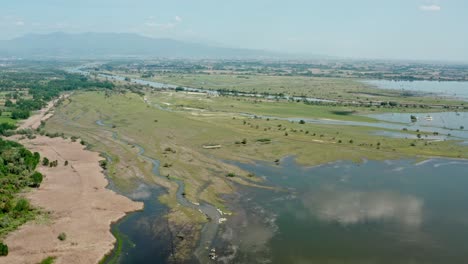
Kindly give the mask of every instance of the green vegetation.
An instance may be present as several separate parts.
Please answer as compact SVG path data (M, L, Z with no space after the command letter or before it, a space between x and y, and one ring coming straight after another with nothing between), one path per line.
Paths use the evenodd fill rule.
M5 244L0 242L0 256L7 256L9 252L8 246Z
M57 239L58 238L60 241L64 241L68 238L67 237L66 233L62 232L58 235Z
M61 71L52 70L45 72L34 72L6 71L0 73L0 91L4 91L3 97L4 97L3 105L0 105L0 123L3 122L14 124L16 120L26 119L30 116L32 111L40 110L51 100L58 97L61 93L81 89L100 89L109 90L114 88L114 83L92 80L84 76L66 73ZM9 112L8 117L3 115L4 112Z
M4 236L9 232L15 229L27 221L33 219L38 212L32 208L27 200L18 196L18 193L27 187L39 187L42 181L43 177L41 173L34 171L40 160L40 156L38 152L32 153L21 145L15 142L0 139L0 184L2 187L0 191L0 238Z
M221 93L232 93L241 95L243 93L262 95L278 96L281 97L285 95L296 97L303 97L338 100L349 103L353 102L358 103L363 105L378 101L384 102L383 106L388 105L390 101L393 106L400 103L421 105L428 104L444 104L451 105L455 104L459 105L464 103L463 102L424 96L425 95L404 91L379 89L355 79L343 78L306 77L302 76L282 76L252 75L242 77L242 75L236 74L173 74L161 73L149 79L154 81L182 86L215 90ZM138 75L125 72L117 72L118 74L127 75L134 77L139 77Z
M50 256L42 260L39 264L53 264L55 261L56 257Z
M2 123L0 123L0 135L5 136L11 135L12 133L11 131L17 128L16 127L14 124L13 124L6 122Z

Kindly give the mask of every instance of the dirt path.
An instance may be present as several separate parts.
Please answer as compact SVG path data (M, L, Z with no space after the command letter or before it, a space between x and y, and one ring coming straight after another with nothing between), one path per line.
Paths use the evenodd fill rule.
M55 104L59 99L57 99L48 103L46 107L40 110L35 114L30 117L26 120L21 123L18 129L36 129L40 126L41 122L46 120L52 116L53 116L53 112L51 111L53 108ZM61 99L67 98L70 94L66 94L61 96Z
M35 264L49 256L57 256L56 263L97 263L107 253L112 249L116 240L110 232L110 224L121 218L128 212L141 209L143 204L132 201L105 188L108 183L98 163L102 158L98 153L85 150L81 144L60 138L51 138L40 136L34 139L20 141L30 150L39 152L42 157L47 157L50 161L58 160L58 166L53 168L39 166L38 170L44 174L45 178L40 188L32 191L25 195L34 206L42 208L50 213L47 223L29 222L10 234L4 240L9 247L9 256L0 258L0 264L11 264L16 263ZM57 236L62 232L66 233L66 241L60 241ZM63 165L65 161L69 162L68 166Z

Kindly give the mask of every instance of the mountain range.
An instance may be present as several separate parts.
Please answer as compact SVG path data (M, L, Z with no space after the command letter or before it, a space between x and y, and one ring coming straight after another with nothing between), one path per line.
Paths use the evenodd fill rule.
M269 58L285 57L281 54L262 50L230 48L200 44L165 38L152 38L130 33L85 33L73 34L58 32L59 33L41 34L30 34L10 40L4 40L0 41L0 56L28 58L41 58L45 57L58 58L93 58L116 57L189 58Z

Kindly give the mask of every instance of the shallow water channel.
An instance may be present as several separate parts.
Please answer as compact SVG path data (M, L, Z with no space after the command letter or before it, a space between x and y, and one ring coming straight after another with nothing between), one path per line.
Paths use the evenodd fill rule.
M158 197L164 193L164 189L156 185L149 185L148 183L140 182L137 188L130 193L122 192L110 181L109 188L130 198L136 201L142 201L144 204L144 210L132 213L128 215L123 219L112 226L112 230L115 236L122 241L120 249L118 245L103 263L163 263L170 259L174 252L173 239L167 220L165 217L169 209L164 205L159 202ZM195 263L199 262L205 264L208 260L208 254L219 226L220 212L212 205L205 203L195 204L187 200L184 195L184 190L185 186L182 180L170 179L178 184L176 195L177 202L182 206L192 208L206 215L210 220L203 226L200 240L194 254L191 262ZM159 173L159 161L145 155L145 149L140 145L121 139L117 133L113 132L114 139L133 146L138 149L138 156L152 163L152 172L155 177L162 177ZM108 124L101 120L97 120L96 124L103 127L113 127ZM108 162L113 162L109 157Z

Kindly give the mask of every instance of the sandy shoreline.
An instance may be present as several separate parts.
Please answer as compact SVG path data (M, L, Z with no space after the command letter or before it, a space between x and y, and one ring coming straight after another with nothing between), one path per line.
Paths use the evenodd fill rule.
M113 249L116 240L110 231L110 225L129 212L142 209L143 204L133 201L110 190L106 189L108 182L99 165L99 160L103 159L98 153L85 150L81 144L60 138L50 138L39 135L36 139L20 141L28 150L40 152L41 157L47 157L50 161L58 160L58 166L53 168L38 166L38 170L46 176L39 190L33 190L25 195L35 207L39 207L51 214L47 223L28 222L17 230L9 234L4 241L9 247L9 256L0 258L0 264L25 263L35 264L49 256L57 256L56 263L97 263L109 252ZM39 125L47 110L31 118L36 122L25 122L30 128L35 124ZM60 241L57 237L61 232L65 232L68 238L64 241ZM68 166L64 165L64 161L68 161Z

